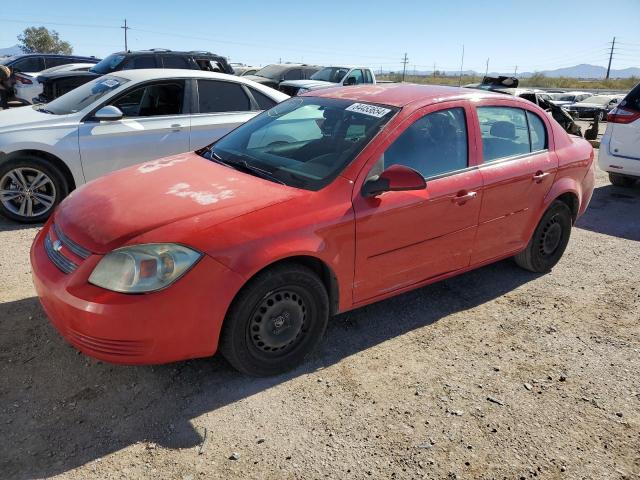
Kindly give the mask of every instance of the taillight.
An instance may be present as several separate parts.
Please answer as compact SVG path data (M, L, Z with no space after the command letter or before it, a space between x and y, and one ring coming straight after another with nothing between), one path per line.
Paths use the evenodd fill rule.
M617 107L609 113L607 117L607 121L613 123L627 124L631 123L640 118L640 111L635 111L629 110L621 107Z
M16 75L16 81L17 83L26 84L32 84L32 82L30 78L20 75Z

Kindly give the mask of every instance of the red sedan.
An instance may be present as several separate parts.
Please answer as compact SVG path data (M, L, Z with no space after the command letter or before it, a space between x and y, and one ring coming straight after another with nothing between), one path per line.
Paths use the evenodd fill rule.
M569 240L572 225L588 206L594 184L593 149L584 139L569 136L543 110L528 101L490 93L453 88L410 85L379 85L323 90L291 99L247 122L206 149L124 169L87 184L68 196L38 235L30 252L35 286L48 317L66 339L84 353L110 362L130 364L160 363L221 353L240 371L255 375L275 374L296 366L320 341L329 317L511 256L520 266L535 272L548 272L560 259Z

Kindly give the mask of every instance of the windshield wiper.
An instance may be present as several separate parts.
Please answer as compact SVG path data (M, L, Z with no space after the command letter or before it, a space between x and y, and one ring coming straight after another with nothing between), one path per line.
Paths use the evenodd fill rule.
M283 185L286 185L286 183L280 179L275 176L270 172L250 164L245 160L240 160L238 161L230 162L231 165L235 167L241 167L245 172L254 174L259 177L270 180Z
M285 185L286 183L272 174L268 171L255 166L248 163L244 158L237 161L233 161L223 160L221 156L212 149L210 150L211 159L217 163L224 165L228 167L266 179Z
M38 112L50 114L54 114L54 112L49 110L45 108L40 108L36 109Z

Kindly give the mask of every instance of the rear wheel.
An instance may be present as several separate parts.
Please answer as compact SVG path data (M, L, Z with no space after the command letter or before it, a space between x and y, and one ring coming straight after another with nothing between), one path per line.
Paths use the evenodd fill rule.
M515 262L522 268L539 273L548 272L556 265L562 256L568 243L571 231L572 221L571 211L564 202L556 200L551 205L543 216L535 230L526 248L514 257Z
M0 213L14 220L25 223L37 223L46 220L56 206L68 193L68 186L64 177L57 169L41 158L33 155L25 155L0 164Z
M254 376L265 376L278 374L297 367L320 341L325 331L329 315L329 302L326 290L322 282L313 271L303 266L291 263L277 266L260 273L245 286L234 301L226 317L220 341L220 350L227 360L239 371Z
M636 180L634 177L613 173L609 173L609 179L612 184L616 186L625 187L629 187L633 186Z

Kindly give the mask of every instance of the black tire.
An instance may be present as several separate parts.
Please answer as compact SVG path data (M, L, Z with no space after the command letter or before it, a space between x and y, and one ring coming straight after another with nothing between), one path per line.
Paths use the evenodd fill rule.
M285 372L298 366L319 343L325 331L329 316L329 301L327 291L318 276L310 269L294 263L285 263L261 272L244 287L233 302L227 314L221 334L219 349L232 366L243 373L254 376L269 376Z
M613 173L609 173L608 175L611 183L616 186L625 187L632 187L636 180L634 177Z
M550 271L558 262L564 253L570 237L572 222L572 217L570 209L564 202L556 200L550 206L542 217L531 238L526 248L514 257L515 262L521 267L532 272L543 273Z
M49 162L37 156L29 154L25 154L0 164L0 213L13 220L23 223L39 223L46 220L63 198L69 194L69 187L64 175ZM42 173L48 181L39 188L27 188L32 214L28 215L28 207L23 208L25 213L21 213L25 195L15 196L22 191L22 184L18 184L15 175L17 171L21 172L22 176L28 183L36 180L38 174Z

